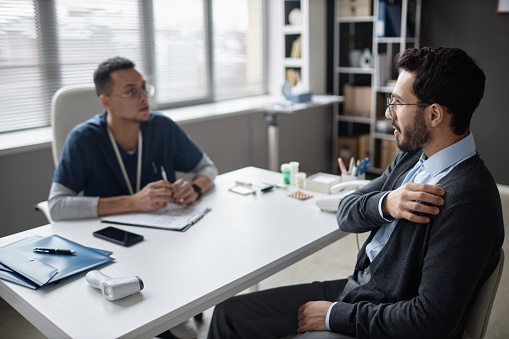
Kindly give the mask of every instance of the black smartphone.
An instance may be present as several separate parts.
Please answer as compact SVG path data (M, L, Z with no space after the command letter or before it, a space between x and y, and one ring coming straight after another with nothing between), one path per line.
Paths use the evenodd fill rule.
M113 227L106 227L106 228L96 231L92 234L96 237L118 244L126 247L142 241L144 237L141 235L126 231Z

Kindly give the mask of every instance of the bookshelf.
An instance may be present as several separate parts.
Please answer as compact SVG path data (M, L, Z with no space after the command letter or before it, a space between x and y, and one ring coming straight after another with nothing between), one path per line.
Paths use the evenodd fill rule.
M325 0L284 0L279 4L283 6L282 10L283 16L283 46L284 46L282 67L283 71L281 75L281 87L283 83L283 79L293 82L300 80L303 86L310 89L315 94L325 94L326 90L325 71L326 73L326 28L325 21L326 5Z
M392 63L396 54L408 48L419 46L421 0L335 0L336 19L334 25L334 76L333 83L335 95L345 95L345 102L334 105L333 124L333 134L339 138L333 141L332 171L338 173L337 156L363 158L369 156L372 160L372 164L368 171L380 175L398 152L392 127L388 128L385 120L386 99L392 92L397 73ZM348 140L351 146L348 154L345 144Z

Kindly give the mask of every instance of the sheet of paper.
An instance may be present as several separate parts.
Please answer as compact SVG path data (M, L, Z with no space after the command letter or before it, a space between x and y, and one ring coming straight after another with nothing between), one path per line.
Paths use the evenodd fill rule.
M130 213L110 216L101 218L103 222L156 228L172 230L181 230L183 229L199 216L205 214L208 209L189 205L183 206L172 204L168 204L166 207L161 209L150 212Z

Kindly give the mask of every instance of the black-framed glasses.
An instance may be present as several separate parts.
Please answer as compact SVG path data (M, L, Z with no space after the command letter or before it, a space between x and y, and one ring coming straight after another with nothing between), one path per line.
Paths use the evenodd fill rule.
M431 105L429 104L423 103L409 104L397 103L399 104L391 103L394 101L394 97L392 95L389 97L387 97L387 108L389 111L390 116L392 117L393 115L394 106L397 106L412 105L425 107Z
M149 85L145 87L144 87L140 90L136 88L132 88L128 93L121 95L117 95L111 94L108 96L113 96L131 99L132 100L137 100L141 97L142 93L146 94L149 98L155 95L155 88L153 85Z

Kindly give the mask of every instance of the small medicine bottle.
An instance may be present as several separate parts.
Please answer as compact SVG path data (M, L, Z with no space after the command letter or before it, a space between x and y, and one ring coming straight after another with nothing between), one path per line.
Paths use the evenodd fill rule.
M285 163L281 165L281 171L283 175L285 185L290 185L290 179L291 175L290 166L288 163Z
M296 175L296 180L297 184L296 186L300 189L305 189L306 187L306 173L302 172L298 172Z
M290 167L290 185L296 187L297 187L297 174L299 171L299 162L295 161L293 161L289 163Z

